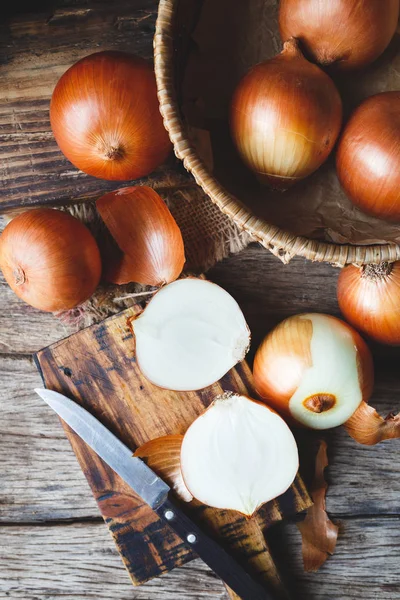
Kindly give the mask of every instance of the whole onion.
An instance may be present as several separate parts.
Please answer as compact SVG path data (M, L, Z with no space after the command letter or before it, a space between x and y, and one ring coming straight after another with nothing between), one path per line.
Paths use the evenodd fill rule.
M342 117L342 105L340 96L333 82L321 69L304 58L295 40L288 40L281 54L252 68L239 84L233 97L231 109L231 129L234 142L245 163L255 172L260 180L278 189L285 189L312 173L326 160L334 146L340 130Z
M337 155L337 173L340 181L349 198L362 210L374 216L396 221L400 221L400 92L385 92L371 97L364 101L354 112L345 128L339 143Z
M350 265L342 269L338 279L338 303L344 316L354 327L378 342L391 345L400 345L400 261L393 263L382 263L378 265L366 265L362 267Z
M34 209L18 215L7 225L0 238L0 267L7 282L18 297L34 307L46 311L58 311L73 308L90 297L99 283L101 272L100 252L94 238L87 228L77 219L67 213L51 209Z
M151 65L141 58L120 52L99 52L82 59L70 68L59 80L52 95L50 110L51 126L58 145L66 157L78 168L91 175L108 180L123 180L136 179L147 175L166 159L171 150L171 145L160 114L154 73Z
M323 65L332 65L341 69L350 69L362 67L372 62L386 49L396 30L399 14L399 0L281 0L280 5L279 23L282 41L286 40L293 36L299 39L304 50L311 59Z

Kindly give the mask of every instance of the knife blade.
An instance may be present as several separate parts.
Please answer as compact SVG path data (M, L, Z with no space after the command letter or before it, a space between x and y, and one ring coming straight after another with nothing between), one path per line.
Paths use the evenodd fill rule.
M153 509L164 522L168 524L188 547L194 550L197 554L229 587L244 600L275 600L274 596L259 583L221 546L207 535L183 512L170 493L170 487L149 467L139 457L134 457L132 451L124 444L95 417L76 402L57 392L45 389L35 389L35 391L69 426L91 448Z

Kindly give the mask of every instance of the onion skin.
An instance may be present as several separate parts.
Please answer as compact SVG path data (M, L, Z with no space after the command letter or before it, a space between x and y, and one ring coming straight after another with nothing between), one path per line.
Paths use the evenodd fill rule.
M279 24L282 41L294 37L298 38L307 56L324 66L331 66L343 70L357 69L369 64L378 58L389 44L396 30L399 14L399 0L339 0L280 0Z
M178 278L182 271L185 262L184 245L180 230L164 201L152 188L145 186L123 188L102 196L96 203L97 210L123 254L114 261L112 255L109 262L105 257L105 270L104 277L107 281L118 284L125 284L133 281L144 285L159 286L169 283Z
M58 82L53 93L50 106L50 119L53 132L60 149L70 162L89 175L110 180L125 180L136 179L148 175L167 158L172 148L160 114L154 73L151 65L141 58L121 52L110 51L96 53L82 59L67 70Z
M371 215L393 221L400 221L400 92L385 92L371 97L366 100L355 110L345 128L339 143L336 162L339 180L349 198L362 210Z
M369 265L361 268L351 265L342 269L338 279L337 293L339 306L346 320L358 330L380 343L391 345L400 345L400 261L390 264L386 263L379 265Z
M183 435L168 435L148 441L134 452L134 456L140 458L158 475L170 486L178 497L185 502L190 502L194 499L184 483L180 467L180 458Z
M18 297L37 309L51 312L71 309L89 298L95 290L99 282L101 274L101 266L100 253L95 240L87 228L77 219L67 213L51 209L34 209L21 214L14 218L6 227L0 238L0 267L8 284Z
M312 367L311 344L313 333L312 315L305 314L288 318L281 323L267 335L256 352L253 370L256 390L267 403L292 422L296 420L290 409L290 401L299 387L306 371ZM368 401L373 389L373 366L372 357L367 345L361 337L353 328L337 318L326 315L318 315L326 320L326 324L338 328L338 333L348 340L349 336L356 352L356 364L358 381L361 394L360 400ZM333 407L329 406L313 410L316 413L328 411ZM322 396L331 390L318 389ZM304 400L303 405L309 408Z
M342 119L342 104L340 96L332 80L317 66L306 60L300 51L296 41L292 39L285 43L282 53L272 59L257 65L250 70L240 82L234 94L231 107L231 129L234 142L243 160L251 170L255 172L260 180L277 189L286 189L315 171L328 157L333 148L340 131Z
M349 435L359 443L365 445L371 446L386 440L400 438L400 413L396 415L391 413L384 418L372 407L363 401L357 410L349 420L345 424L345 428Z

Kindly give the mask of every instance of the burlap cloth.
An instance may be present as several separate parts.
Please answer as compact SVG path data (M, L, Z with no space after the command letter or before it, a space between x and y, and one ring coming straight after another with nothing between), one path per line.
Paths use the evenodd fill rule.
M188 185L188 178L178 173L174 176L170 174L163 181L157 180L157 189L162 188L162 196L170 209L180 228L184 239L186 260L184 274L192 273L199 274L204 273L218 261L222 260L230 254L238 252L248 245L251 239L247 233L239 230L237 226L217 208L191 178L192 185ZM133 283L120 286L102 283L91 298L86 302L70 311L55 313L57 317L67 324L79 329L97 322L130 306L151 296L149 292L155 289ZM70 205L63 208L84 222L95 236L102 252L107 252L107 247L111 242L108 234L96 210L95 202L87 202L80 204ZM127 186L117 184L115 188Z

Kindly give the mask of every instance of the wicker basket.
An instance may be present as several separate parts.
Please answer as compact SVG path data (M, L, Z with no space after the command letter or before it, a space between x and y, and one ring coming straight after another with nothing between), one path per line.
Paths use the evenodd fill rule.
M340 266L350 263L359 264L379 263L385 261L391 262L400 259L400 246L393 243L378 245L344 245L322 242L295 235L271 224L253 214L251 210L226 190L208 170L191 144L181 112L179 103L181 74L190 36L198 13L201 7L201 0L160 0L154 43L155 69L161 111L177 157L182 160L185 167L194 177L197 183L218 207L239 226L284 262L288 262L297 255L316 261L327 262Z

